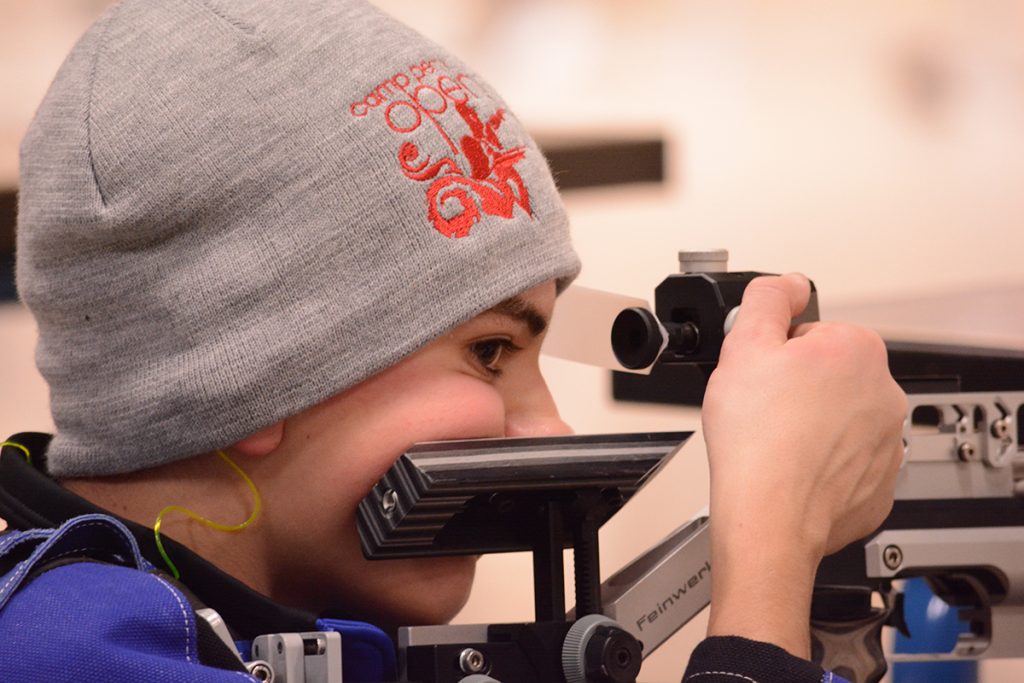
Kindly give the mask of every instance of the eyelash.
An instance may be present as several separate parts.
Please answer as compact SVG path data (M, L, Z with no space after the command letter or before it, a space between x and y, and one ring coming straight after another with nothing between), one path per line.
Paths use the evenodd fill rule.
M500 377L503 371L500 367L496 367L506 354L513 354L523 348L516 345L510 340L505 338L490 338L473 342L469 347L469 352L477 364L493 378ZM496 355L490 360L486 360L481 347L497 345Z

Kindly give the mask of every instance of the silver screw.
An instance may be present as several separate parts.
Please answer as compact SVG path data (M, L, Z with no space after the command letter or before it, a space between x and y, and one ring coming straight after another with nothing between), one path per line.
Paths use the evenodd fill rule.
M483 654L478 650L471 648L467 648L462 650L459 656L459 666L462 672L469 674L479 673L485 671L486 660Z
M962 442L957 449L957 453L960 459L966 462L975 460L977 456L977 451L974 445L969 442Z
M383 495L381 501L381 506L385 515L389 516L393 514L397 507L397 495L394 490L388 489Z
M1009 417L1004 417L993 421L991 428L991 432L994 437L998 439L1007 439L1010 435L1010 429L1011 425Z
M883 561L887 568L894 570L898 568L903 562L903 555L901 550L898 546L890 545L883 550Z
M273 670L267 662L257 660L246 665L250 675L263 683L273 683L274 678L274 674Z

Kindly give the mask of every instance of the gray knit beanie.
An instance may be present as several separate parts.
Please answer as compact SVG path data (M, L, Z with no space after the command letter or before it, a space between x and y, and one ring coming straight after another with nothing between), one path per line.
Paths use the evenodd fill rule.
M107 13L83 36L58 73L23 142L17 250L17 286L39 325L38 366L49 384L56 431L47 458L56 476L104 475L141 469L221 447L307 408L378 372L474 315L540 282L556 277L562 288L579 271L563 210L544 158L495 92L461 62L363 1L339 0L125 0Z

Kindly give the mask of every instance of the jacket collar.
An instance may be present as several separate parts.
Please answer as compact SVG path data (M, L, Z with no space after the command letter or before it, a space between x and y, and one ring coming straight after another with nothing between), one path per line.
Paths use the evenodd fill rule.
M157 567L163 566L151 529L117 516L68 491L46 473L46 451L52 437L48 434L28 432L13 435L7 441L22 445L29 451L31 463L21 448L9 445L0 449L0 516L12 529L53 528L74 517L85 514L105 513L122 521L137 539L144 556ZM316 615L278 604L235 579L184 546L164 536L164 544L180 569L182 581L202 603L216 610L242 639L251 639L261 634L281 632L298 632L315 630Z

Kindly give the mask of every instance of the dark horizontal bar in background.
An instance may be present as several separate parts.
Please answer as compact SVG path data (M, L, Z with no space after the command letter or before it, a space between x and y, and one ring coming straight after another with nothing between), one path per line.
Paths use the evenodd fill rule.
M14 230L16 219L17 192L11 188L6 190L0 190L0 253L14 252Z
M1 190L0 195L0 302L16 300L16 293L14 281L14 256L17 195L16 190Z
M569 190L614 185L651 182L663 182L665 178L665 143L663 139L657 138L631 140L599 139L586 140L554 139L538 136L538 141L547 159L560 190Z

